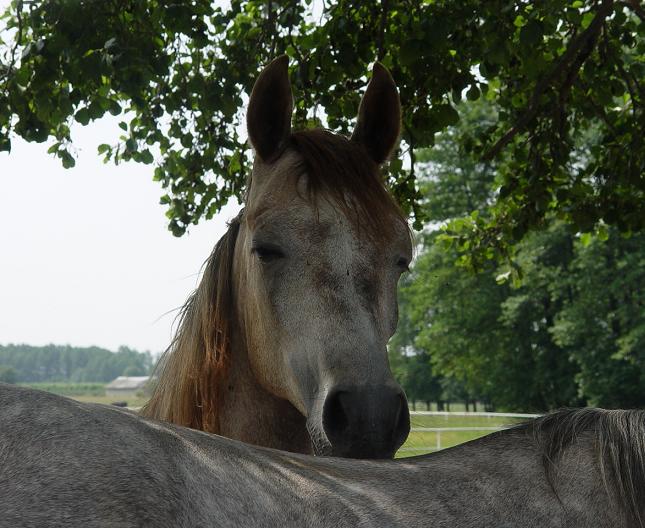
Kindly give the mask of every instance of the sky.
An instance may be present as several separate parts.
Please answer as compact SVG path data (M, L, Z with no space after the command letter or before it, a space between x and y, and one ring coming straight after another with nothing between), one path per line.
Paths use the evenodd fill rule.
M202 264L226 228L226 222L235 216L240 207L232 202L216 217L192 227L186 235L178 239L168 232L164 206L158 204L163 192L159 183L152 181L153 166L133 163L104 164L95 151L99 143L114 143L120 134L116 118L105 118L93 124L73 128L72 137L78 152L76 168L63 169L60 161L47 153L48 143L34 144L13 137L11 154L0 153L0 344L23 343L34 345L55 344L79 346L95 345L115 350L122 345L158 353L168 347L177 310L196 286Z
M184 237L176 238L168 231L164 207L158 203L163 192L159 184L152 181L153 166L130 163L104 165L95 150L100 143L115 143L121 132L117 125L119 119L110 116L84 127L78 124L72 128L72 138L78 154L75 169L63 169L59 160L46 153L51 142L32 144L13 137L11 154L0 153L0 344L19 343L42 345L51 343L78 346L95 345L115 350L122 345L159 354L169 345L176 314L198 282L200 269L216 242L226 229L226 222L237 214L241 205L232 202L216 217L192 227ZM319 19L323 4L317 0L313 4L313 16ZM0 13L9 6L11 0L0 0ZM229 2L216 0L216 4L224 6Z

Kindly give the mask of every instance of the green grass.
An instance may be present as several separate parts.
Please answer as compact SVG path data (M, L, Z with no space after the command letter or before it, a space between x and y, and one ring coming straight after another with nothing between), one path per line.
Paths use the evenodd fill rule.
M105 393L105 383L73 383L61 382L59 383L49 382L43 383L21 383L20 385L42 390L74 399L78 401L93 403L110 404L116 401L126 401L129 407L140 407L147 401L147 397L138 396L128 397L107 396Z
M72 397L79 396L105 396L105 383L80 383L58 382L42 382L40 383L21 383L20 385L29 387L45 391L64 396Z
M441 449L454 446L486 435L494 431L460 431L424 432L412 431L403 447L397 454L399 458L419 455L436 451L438 444L438 435L440 435L440 443ZM501 417L459 416L437 416L411 415L411 429L423 427L432 428L481 427L502 427L522 423L524 419Z

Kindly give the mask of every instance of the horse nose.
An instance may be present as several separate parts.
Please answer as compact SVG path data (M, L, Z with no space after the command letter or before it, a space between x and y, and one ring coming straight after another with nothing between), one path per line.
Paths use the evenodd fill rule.
M332 447L332 455L353 458L373 458L377 459L392 458L399 447L403 444L409 433L410 421L407 401L401 387L387 385L378 387L334 388L327 394L323 408L322 423L324 431Z

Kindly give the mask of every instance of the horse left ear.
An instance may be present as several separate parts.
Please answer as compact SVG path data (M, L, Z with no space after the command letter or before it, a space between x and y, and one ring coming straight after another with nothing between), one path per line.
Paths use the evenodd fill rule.
M291 130L291 119L293 100L288 73L288 58L285 54L274 60L264 68L254 85L249 101L247 113L247 128L249 139L257 154L263 161L270 162L281 152L281 148L289 137Z
M365 147L369 155L377 164L381 164L387 159L395 145L399 136L401 121L401 110L398 92L394 81L386 68L378 62L374 64L372 78L369 83L360 104L357 123L353 133L351 139L360 143Z

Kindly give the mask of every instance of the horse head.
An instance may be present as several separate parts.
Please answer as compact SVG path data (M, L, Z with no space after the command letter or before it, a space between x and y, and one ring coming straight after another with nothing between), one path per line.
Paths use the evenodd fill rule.
M305 418L315 453L356 458L391 458L409 434L409 416L406 397L390 371L386 346L397 326L397 282L411 260L412 246L408 224L385 187L379 168L393 150L399 135L400 107L397 89L388 71L378 63L360 105L356 126L351 140L324 130L291 131L292 98L286 57L280 57L267 66L256 81L249 101L247 117L248 137L256 153L245 208L241 215L233 259L233 296L241 338L253 373L266 392L290 402Z

